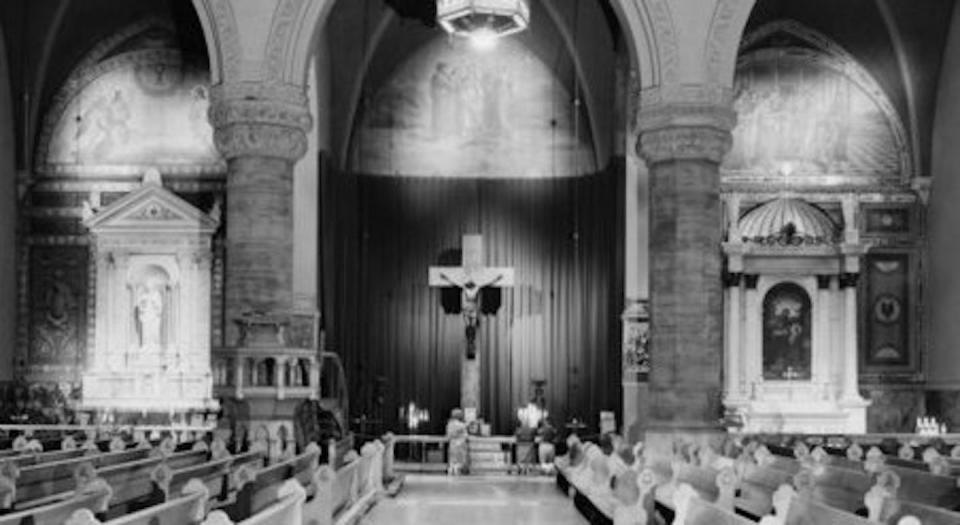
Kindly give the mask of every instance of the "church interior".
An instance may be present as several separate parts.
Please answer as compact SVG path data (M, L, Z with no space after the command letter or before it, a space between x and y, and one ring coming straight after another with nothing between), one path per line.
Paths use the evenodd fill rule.
M125 523L218 524L498 523L960 525L960 261L960 147L960 8L951 0L6 0L0 3L0 525Z

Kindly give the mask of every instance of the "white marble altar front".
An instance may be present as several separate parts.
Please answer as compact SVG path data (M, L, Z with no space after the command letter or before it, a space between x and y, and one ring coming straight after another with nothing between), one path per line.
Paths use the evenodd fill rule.
M857 298L856 278L863 249L853 228L853 206L844 206L844 223L850 226L840 236L839 229L825 212L802 199L783 197L760 205L740 217L737 199L729 200L730 224L724 250L727 260L728 275L725 299L725 333L724 404L728 412L736 414L746 432L818 432L861 433L866 431L866 403L860 395L858 383Z
M93 341L83 376L83 407L89 409L167 413L214 409L218 406L212 398L212 380L210 368L211 280L211 237L219 223L218 210L206 214L162 187L159 172L146 173L140 188L100 210L86 209L84 224L90 229L95 248L95 315Z

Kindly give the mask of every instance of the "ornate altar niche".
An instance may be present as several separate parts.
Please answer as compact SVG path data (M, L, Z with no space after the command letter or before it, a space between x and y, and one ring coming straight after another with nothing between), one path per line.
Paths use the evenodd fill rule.
M140 187L142 173L152 167L164 173L166 187L196 206L206 210L223 195L226 164L214 145L212 128L207 119L210 78L206 59L184 51L175 23L165 18L152 17L138 20L101 40L81 58L46 106L36 139L35 164L19 181L22 196L19 218L18 275L20 328L18 332L15 376L25 380L32 392L42 390L50 395L66 396L71 409L80 401L81 381L94 347L96 253L80 213L85 200L95 209L110 205ZM222 243L215 243L211 300L214 314L211 330L214 345L222 339L223 263Z
M87 210L84 222L93 237L95 265L94 338L82 378L82 406L86 409L147 412L177 413L215 409L218 405L212 398L212 378L210 368L211 327L211 238L219 224L219 212L216 208L208 215L162 187L158 171L149 170L140 188L97 212Z
M856 235L840 236L836 224L824 211L798 197L781 197L757 206L731 224L724 247L727 263L725 314L727 324L725 346L724 402L727 410L738 414L747 432L866 432L866 402L860 397L858 381L858 308L856 278L863 249ZM855 204L851 201L844 209L852 216Z

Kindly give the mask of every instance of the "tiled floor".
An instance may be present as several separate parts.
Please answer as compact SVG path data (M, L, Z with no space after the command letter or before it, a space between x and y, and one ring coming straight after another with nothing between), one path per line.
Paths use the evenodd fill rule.
M482 476L449 477L442 475L408 475L397 498L383 498L361 521L361 525L392 524L428 525L437 524L470 525L478 524L496 524L500 525L521 524L580 525L586 522L574 507L572 501L559 492L552 477Z

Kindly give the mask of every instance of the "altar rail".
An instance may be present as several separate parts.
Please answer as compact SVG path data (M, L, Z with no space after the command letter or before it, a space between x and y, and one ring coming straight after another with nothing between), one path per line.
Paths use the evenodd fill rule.
M395 436L396 448L394 455L397 470L408 472L447 472L449 457L449 439L445 436L410 434ZM500 471L513 472L520 471L524 465L523 459L525 447L533 446L533 443L518 442L514 436L469 436L468 441L468 449L480 448L472 445L481 445L485 453L478 451L471 451L470 468L477 471ZM492 449L498 449L509 460L502 462L489 460L488 456Z

